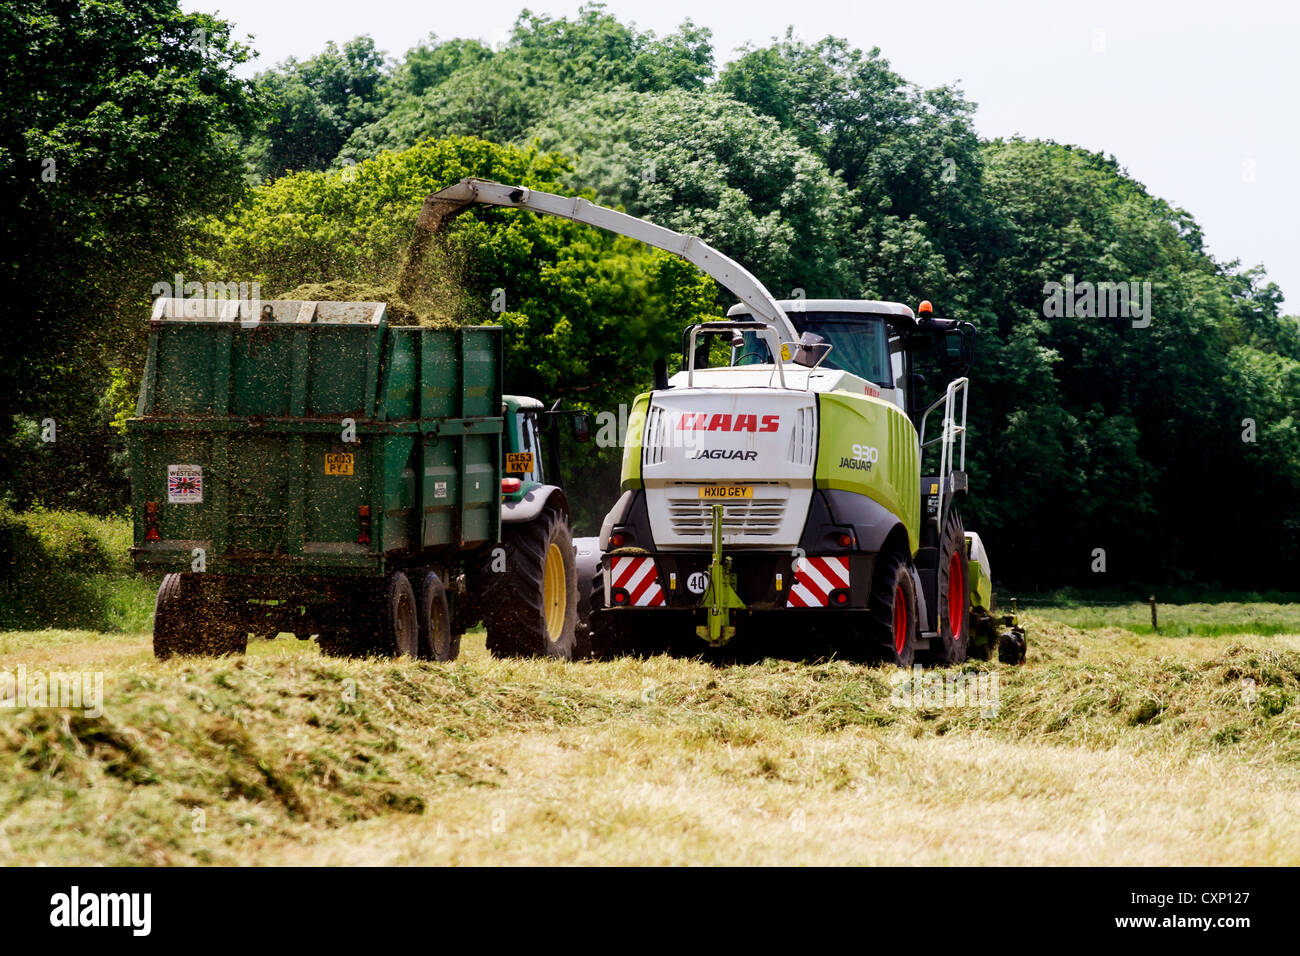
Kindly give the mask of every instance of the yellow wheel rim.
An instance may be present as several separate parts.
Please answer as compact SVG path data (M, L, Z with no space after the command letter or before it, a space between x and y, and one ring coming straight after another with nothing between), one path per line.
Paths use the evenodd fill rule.
M548 639L552 642L559 641L564 629L567 607L567 593L563 555L558 545L552 542L547 549L544 571L544 607L546 626Z

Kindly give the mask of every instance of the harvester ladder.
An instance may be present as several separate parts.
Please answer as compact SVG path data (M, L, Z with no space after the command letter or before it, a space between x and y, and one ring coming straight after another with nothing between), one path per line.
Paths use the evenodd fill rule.
M940 443L940 465L938 475L943 491L940 498L937 514L938 530L942 530L950 493L956 490L953 476L955 471L964 477L968 395L969 378L961 377L951 381L942 397L930 405L922 416L920 430L920 447L923 460L925 448L936 443ZM941 434L926 441L925 434L928 415L940 406L944 406ZM956 416L960 393L960 424Z

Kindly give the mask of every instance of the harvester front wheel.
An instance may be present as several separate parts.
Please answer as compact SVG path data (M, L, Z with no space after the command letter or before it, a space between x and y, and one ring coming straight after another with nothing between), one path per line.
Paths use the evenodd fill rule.
M969 632L970 602L968 561L965 548L965 534L962 519L954 507L948 511L939 541L937 579L938 633L931 643L930 656L933 662L940 665L961 663L967 659L971 636Z
M915 586L909 562L899 554L882 555L875 574L868 607L868 633L874 648L899 667L909 668L915 663L917 635L919 627Z
M492 571L490 564L480 578L484 585L483 610L487 648L495 657L540 656L572 659L576 640L578 597L572 536L566 516L556 509L545 509L532 521L508 525L503 529L504 571Z

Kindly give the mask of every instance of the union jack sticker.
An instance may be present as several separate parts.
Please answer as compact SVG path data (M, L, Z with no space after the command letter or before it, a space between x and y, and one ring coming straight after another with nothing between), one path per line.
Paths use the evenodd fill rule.
M169 503L190 504L200 504L203 500L203 484L202 467L197 465L173 464L168 466L168 477L167 486Z

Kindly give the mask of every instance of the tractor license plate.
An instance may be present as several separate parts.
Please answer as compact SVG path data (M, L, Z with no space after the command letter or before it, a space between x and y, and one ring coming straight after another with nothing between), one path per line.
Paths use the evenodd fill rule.
M510 473L527 474L533 470L533 453L529 452L506 453L506 472Z
M699 499L747 499L753 497L753 486L743 485L715 485L711 486L700 486L698 494Z

